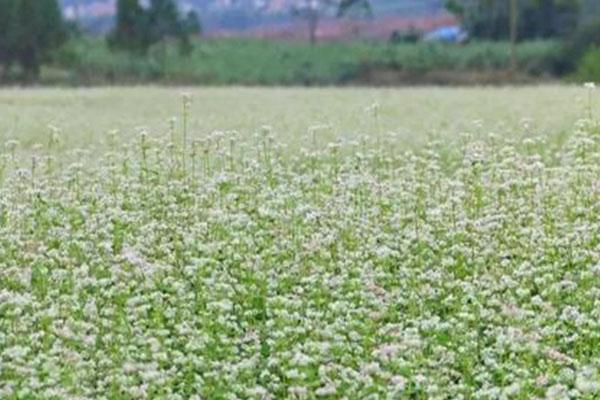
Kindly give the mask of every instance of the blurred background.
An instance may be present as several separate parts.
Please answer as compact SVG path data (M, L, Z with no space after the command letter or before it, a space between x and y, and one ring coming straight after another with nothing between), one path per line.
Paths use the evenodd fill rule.
M0 80L3 84L72 85L155 84L176 85L452 85L589 81L600 80L600 0L0 0Z

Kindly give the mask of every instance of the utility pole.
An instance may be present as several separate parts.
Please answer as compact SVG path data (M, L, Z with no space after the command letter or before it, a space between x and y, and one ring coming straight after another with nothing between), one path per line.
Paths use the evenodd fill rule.
M516 50L518 34L518 7L517 0L510 0L510 64L510 76L513 78L517 70L517 59Z

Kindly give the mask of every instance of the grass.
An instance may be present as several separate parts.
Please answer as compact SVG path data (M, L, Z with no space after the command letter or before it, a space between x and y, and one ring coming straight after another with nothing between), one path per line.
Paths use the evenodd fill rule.
M556 139L568 133L579 118L586 116L587 95L579 87L557 86L534 86L521 88L464 88L359 89L355 88L333 89L187 88L141 88L53 89L3 89L0 93L0 141L19 140L21 147L29 149L36 143L46 144L49 124L61 130L61 148L68 150L86 146L102 146L106 141L106 133L114 129L131 138L139 127L146 127L151 135L163 135L168 129L170 118L180 114L179 96L182 91L190 92L195 100L191 106L190 133L198 138L217 130L237 130L243 137L250 137L261 125L271 125L277 141L285 144L292 150L298 149L309 127L316 125L331 125L331 130L320 130L325 142L339 138L353 140L370 129L364 110L373 103L380 103L379 120L382 131L393 133L401 145L419 146L431 138L455 141L461 132L487 133L494 132L522 137L528 133L541 134ZM599 99L592 99L595 108L600 105Z
M507 43L472 43L462 46L445 45L432 43L396 44L363 41L334 43L321 43L314 47L302 42L280 42L243 39L200 40L195 43L195 50L187 57L182 57L174 45L158 45L151 49L147 57L110 51L103 40L84 37L69 43L58 57L58 65L63 69L47 71L42 80L48 82L61 83L91 84L139 82L160 82L186 84L291 85L348 84L364 82L369 79L368 72L375 69L388 70L410 74L410 78L399 83L416 81L430 72L441 71L457 73L468 71L477 71L491 73L507 70L509 62L509 47ZM518 50L518 61L521 72L527 76L550 75L552 60L558 49L559 43L550 41L520 43Z
M370 91L364 90L195 90L180 101L170 89L4 91L2 121L20 121L4 143L0 169L0 398L4 399L92 398L97 399L280 399L387 399L501 399L560 398L597 399L600 391L600 124L593 119L569 120L596 110L594 101L577 104L564 98L595 96L593 89L552 87L520 89ZM49 115L65 118L59 129L36 128L35 124ZM105 130L104 123L122 129L100 136L89 132ZM402 125L411 128L391 136L389 128ZM180 116L174 124L163 123L168 114ZM533 119L524 129L521 112ZM396 106L410 101L412 113Z

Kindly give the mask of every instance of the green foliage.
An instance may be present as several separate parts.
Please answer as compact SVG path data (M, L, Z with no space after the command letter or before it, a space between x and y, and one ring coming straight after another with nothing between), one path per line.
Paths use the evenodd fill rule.
M407 43L417 43L421 38L422 34L418 31L412 28L405 32L397 30L393 31L390 37L390 43L394 44Z
M596 47L593 47L585 53L585 54L578 65L577 70L575 75L576 79L586 82L596 82L600 81L600 48Z
M520 39L563 37L567 36L576 28L579 14L579 2L570 0L521 0L519 4L519 16L518 35ZM498 40L507 39L509 35L509 1L503 0L447 0L446 5L447 10L459 17L465 27L473 37L485 39Z
M572 72L577 69L577 66L589 49L600 45L600 20L594 20L581 26L569 39L564 46L560 56L557 61L556 68L557 72L562 74Z
M176 132L165 132L163 124L151 125L152 112L142 118L149 132L97 135L72 154L65 148L38 146L30 152L14 141L0 141L8 167L0 184L0 396L3 400L82 398L133 399L532 399L599 399L600 391L598 309L600 298L600 208L598 185L600 173L600 124L592 118L570 125L564 142L552 147L548 134L537 127L512 131L506 127L520 119L516 112L491 131L472 121L485 102L495 115L504 111L497 103L503 98L541 110L541 123L554 116L544 103L544 90L529 88L533 101L523 101L523 89L441 90L433 88L406 91L394 101L397 92L379 91L382 101L362 110L375 93L370 90L342 90L327 102L327 90L309 91L253 90L248 114L201 88L202 102L185 95L181 105L147 87L140 92L157 110L182 110ZM435 99L450 92L454 101L447 122L459 121L460 103L470 91L476 103L468 109L465 132L458 139L447 126L412 152L381 121L397 124L408 118L432 120L441 115ZM109 93L107 101L122 102L123 91L67 91L56 98L40 92L47 104L61 98L97 112L101 120L119 124L119 118L92 101ZM296 116L306 137L266 126L254 135L257 121L282 122L259 97L276 95L281 108ZM185 128L218 116L224 119L218 131ZM334 121L358 118L362 124L352 124L356 141ZM55 170L39 171L31 158L61 162ZM10 99L35 102L35 91L13 92ZM560 87L554 94L588 94L590 106L593 92ZM425 98L416 117L409 108L420 94ZM250 92L238 88L227 90L236 99ZM130 121L141 105L127 102ZM410 130L410 136L426 138L428 130ZM299 94L310 107L294 108ZM302 141L295 152L285 154L294 140ZM21 116L28 121L39 107L32 107ZM315 127L319 120L332 121L326 129ZM64 115L82 116L63 105ZM228 130L249 117L240 131ZM108 150L98 142L108 138Z
M24 80L36 80L39 75L41 64L49 59L52 53L63 43L67 36L67 30L63 22L59 7L56 0L0 0L0 55L0 61L3 66L4 74L9 74L12 64L18 64L22 71Z
M454 14L462 18L464 15L466 10L465 6L462 1L458 0L446 0L445 5L446 9L453 14Z
M364 16L372 16L373 12L371 4L369 0L341 0L339 4L337 13L338 17L340 17L345 15L356 14Z
M191 49L190 35L199 33L201 29L198 16L195 12L189 12L186 16L181 16L173 0L151 0L147 9L142 8L138 0L119 0L117 4L116 26L107 39L110 47L145 54L151 46L168 38L177 38L180 42L181 53L189 53Z
M145 20L146 16L137 0L118 0L117 5L116 24L114 29L108 37L108 41L111 47L119 48L133 51L146 49L148 45L146 38L147 34L145 31L148 24Z
M176 4L171 0L151 0L149 8L146 12L148 21L148 29L149 39L152 44L160 41L166 37L179 37L182 33L182 24L179 19L179 15Z
M180 22L181 27L181 31L179 36L180 40L180 50L183 55L188 55L193 49L192 43L190 37L201 33L202 29L199 16L194 10L190 10L186 15L184 19Z
M449 46L433 43L407 43L393 44L374 42L323 43L313 46L300 42L276 42L242 39L204 40L195 42L193 51L184 59L178 50L177 41L151 46L146 57L120 52L114 53L99 39L83 38L71 42L62 52L60 66L71 71L72 83L117 83L158 81L166 83L195 84L300 85L359 83L363 81L365 71L379 69L402 73L421 74L433 71L446 71L459 73L481 71L485 72L502 71L508 66L508 43L474 42L464 46ZM517 50L518 63L522 72L528 74L542 74L551 68L553 54L557 53L558 44L551 41L521 43Z
M437 138L445 142L459 140L461 133L476 125L482 132L502 130L518 135L530 132L542 132L550 143L560 142L565 134L571 133L573 121L587 114L576 98L583 93L579 87L568 85L529 85L516 88L490 87L466 88L406 87L394 89L357 87L306 89L295 87L280 88L238 87L212 87L198 86L190 89L193 95L192 116L189 127L192 134L232 128L250 137L255 127L268 123L289 145L285 151L296 155L306 132L306 125L332 124L336 129L319 129L317 140L331 141L340 135L346 140L358 140L363 132L363 113L347 110L360 110L373 102L390 105L379 110L378 119L383 132L396 132L400 148L410 148L428 139ZM0 91L1 116L0 123L0 144L17 138L26 152L31 152L37 142L75 156L74 150L91 144L112 149L118 148L115 130L122 132L134 131L136 127L154 127L149 133L177 134L178 130L170 127L169 118L180 112L179 96L181 89L165 86L137 86L133 87L100 87L88 90L72 89L63 87L30 89L6 88ZM72 160L69 155L68 159L41 160L40 169L54 171ZM0 182L3 178L2 169L10 168L10 160L0 155ZM593 110L600 110L600 96L594 96ZM11 155L12 147L0 147L4 155ZM195 150L201 155L202 148Z
M8 63L10 47L9 37L10 37L9 33L12 28L12 22L11 17L14 13L13 9L15 4L14 0L0 0L0 10L3 10L0 14L0 62L4 64L5 68Z

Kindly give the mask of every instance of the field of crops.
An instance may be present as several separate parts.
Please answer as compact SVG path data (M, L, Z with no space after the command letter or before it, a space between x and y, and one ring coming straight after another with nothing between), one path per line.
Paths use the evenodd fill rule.
M579 87L532 87L528 88L368 90L364 89L191 89L183 96L175 89L3 90L0 94L0 399L596 399L600 398L600 152L599 93Z
M244 39L202 39L196 42L190 55L182 56L177 45L159 45L151 48L147 56L110 51L104 39L79 38L70 42L59 52L54 63L42 75L42 81L67 84L100 84L156 82L203 85L321 85L379 83L366 72L374 69L401 72L406 76L396 76L392 83L434 82L426 73L445 71L443 82L461 82L458 76L471 73L473 77L465 82L507 82L507 77L502 73L509 65L509 44L504 42L474 42L466 46L445 46L433 43L392 44L375 41L325 42L312 46L304 41L267 41ZM520 43L517 49L518 69L523 78L531 80L554 75L553 66L561 49L560 43L553 41L533 41Z

